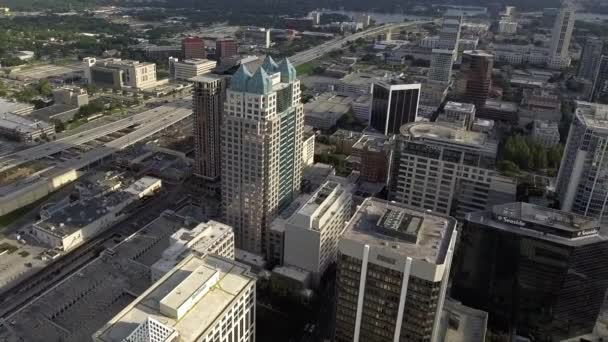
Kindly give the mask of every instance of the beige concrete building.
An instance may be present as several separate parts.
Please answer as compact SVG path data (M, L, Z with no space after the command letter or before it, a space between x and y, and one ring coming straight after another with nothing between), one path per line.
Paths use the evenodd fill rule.
M284 264L297 267L311 273L313 284L318 286L322 277L328 266L336 261L338 242L343 233L352 211L352 195L356 186L345 179L335 178L326 182L286 221L284 241Z
M153 63L117 59L113 58L109 59L98 59L91 57L83 59L85 75L88 83L101 87L117 89L127 88L138 89L143 89L150 88L157 85L156 70L156 65Z
M187 81L194 77L208 73L217 66L217 62L205 59L188 59L180 61L178 58L170 57L169 60L169 64L170 78L176 80Z
M296 76L296 70L287 59L277 65L269 55L253 75L244 64L232 78L230 87L227 91L222 128L221 175L222 206L224 221L235 228L236 247L257 254L265 254L267 249L268 227L281 208L287 206L297 195L301 187L302 164L302 145L304 122L303 107L300 101L300 83Z
M190 255L113 318L93 335L93 342L162 342L171 341L194 342L232 341L250 342L255 341L255 306L256 278L249 271L248 267L231 260L214 256L199 257Z
M497 142L488 138L485 134L459 129L450 124L418 122L403 126L397 138L393 157L389 196L391 200L418 208L444 214L449 214L457 218L463 218L466 213L483 210L497 204L514 202L516 193L516 180L501 175L495 170Z

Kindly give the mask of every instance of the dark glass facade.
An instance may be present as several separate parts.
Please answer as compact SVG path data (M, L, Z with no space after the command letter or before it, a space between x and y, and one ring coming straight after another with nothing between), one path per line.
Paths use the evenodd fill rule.
M401 126L408 123L415 122L418 108L418 102L420 93L420 89L415 89L395 90L381 84L374 84L373 88L370 121L370 126L377 131L387 135L398 134Z
M589 243L560 243L556 238L544 239L540 231L538 238L494 227L491 219L484 217L485 223L465 221L453 264L452 297L466 305L488 311L492 330L532 337L537 341L556 341L592 332L608 285L608 242L593 238Z

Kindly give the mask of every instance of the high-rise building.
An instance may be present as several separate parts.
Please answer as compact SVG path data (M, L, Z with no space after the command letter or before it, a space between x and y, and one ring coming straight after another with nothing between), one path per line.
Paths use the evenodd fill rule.
M608 152L608 105L604 105L579 101L576 106L575 115L571 125L557 180L557 185L556 189L559 196L562 210L599 219L604 224L608 224L608 158L604 157Z
M207 73L211 72L212 69L216 67L217 63L218 62L205 59L189 59L180 61L178 58L170 57L169 60L169 73L171 78L175 80L187 81L194 77Z
M235 229L237 248L258 254L265 254L268 226L281 208L289 204L297 194L300 188L302 170L302 144L304 123L303 106L300 100L300 85L295 69L287 58L277 65L269 55L253 75L243 64L233 76L230 87L227 91L222 128L222 208L225 221Z
M492 71L494 63L493 55L487 52L479 50L464 51L462 58L461 74L457 84L457 91L462 94L467 102L475 104L477 108L483 107L488 98L492 83Z
M571 39L575 21L575 5L573 0L563 0L562 5L555 19L554 26L552 32L550 48L550 57L556 57L567 58Z
M207 57L204 44L204 40L199 37L188 37L183 39L181 43L182 45L182 54L184 59L204 59Z
M346 225L352 214L352 195L355 189L354 183L349 183L345 178L326 181L286 222L284 238L284 264L297 267L311 273L315 286L319 285L322 276L329 266L336 262L338 241L344 232Z
M490 210L467 214L454 258L451 296L466 305L488 312L491 330L498 332L515 332L519 335L541 341L561 341L592 332L602 305L608 282L608 259L602 257L608 253L608 238L599 234L600 223L591 218L525 203L511 203L496 206Z
M250 342L255 341L256 312L255 314L256 280L249 267L229 259L210 255L201 258L192 253L114 317L93 335L93 341L98 342L156 342L179 341L187 342L212 341L241 341Z
M444 49L433 49L432 51L430 67L428 75L428 79L432 81L445 82L449 82L451 78L452 73L452 69L456 50Z
M215 60L220 61L224 58L228 58L234 56L238 54L238 45L237 41L233 38L225 37L227 38L220 38L216 40Z
M405 84L399 81L392 80L390 81L378 81L372 84L372 101L370 111L370 117L369 126L379 132L386 135L394 134L399 132L399 128L406 123L415 122L417 117L421 88L421 84Z
M592 101L598 101L599 99L608 95L608 55L602 55L598 66L596 70L596 74L594 79L591 97Z
M458 45L460 37L461 32L462 20L463 20L462 16L450 15L446 15L443 20L442 28L439 35L439 40L437 48L444 49L454 50L458 50Z
M444 301L457 232L455 219L369 197L359 206L338 246L335 342L392 341L436 341Z
M194 131L195 147L195 157L194 174L204 179L212 182L216 181L220 178L221 170L221 129L227 82L225 78L210 74L195 77L191 80L194 82L193 89Z
M597 37L590 37L586 39L582 52L577 72L577 76L586 80L590 81L594 81L599 65L601 58L604 45L602 40Z
M516 180L502 176L494 169L497 151L497 142L489 139L486 134L459 129L450 124L419 122L403 126L400 133L396 138L395 150L393 154L392 171L389 189L389 198L396 202L443 214L449 214L459 219L463 218L466 213L487 209L493 205L512 202L516 199Z

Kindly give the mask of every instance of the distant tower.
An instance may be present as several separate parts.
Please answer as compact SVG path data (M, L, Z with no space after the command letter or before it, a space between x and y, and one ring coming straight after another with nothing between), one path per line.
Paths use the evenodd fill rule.
M586 39L581 56L577 73L577 77L590 81L594 81L600 62L604 45L602 40L597 37L590 37Z
M484 107L489 95L492 83L493 55L481 50L475 50L473 51L466 51L463 53L461 67L461 77L458 81L458 87L467 102L475 104L477 108Z
M302 137L304 125L303 105L300 100L300 83L296 76L296 70L287 59L277 64L268 56L261 67L253 74L243 64L232 78L230 87L227 91L222 128L222 178L222 208L225 222L235 228L236 247L257 254L265 254L267 246L267 229L281 208L289 204L300 190L302 167Z
M608 156L608 116L608 105L583 102L578 102L570 129L567 142L558 175L556 190L559 196L562 210L599 219L602 223L602 228L608 231Z
M452 49L433 49L432 51L430 68L429 70L428 79L432 81L444 82L446 83L450 81L452 73L453 62L455 57L456 51Z
M575 21L575 3L571 0L564 0L560 9L556 17L552 33L550 52L550 56L564 58L568 57L568 52Z
M194 128L195 148L195 157L194 174L210 182L214 182L219 180L221 172L221 157L220 139L221 127L226 91L226 79L210 74L195 77L191 80L194 82L193 91Z

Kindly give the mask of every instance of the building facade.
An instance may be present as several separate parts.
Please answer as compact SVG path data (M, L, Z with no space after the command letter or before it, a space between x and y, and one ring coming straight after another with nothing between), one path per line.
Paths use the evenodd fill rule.
M154 342L177 341L189 342L236 341L251 342L255 341L256 312L255 314L256 277L250 272L249 267L229 259L210 255L203 257L189 255L175 267L114 317L93 335L93 342Z
M229 58L238 54L238 45L237 41L233 38L219 38L216 42L215 59L220 62L224 58Z
M225 222L234 227L237 247L256 254L264 254L266 250L268 226L281 208L288 205L299 192L302 172L303 107L300 101L300 85L295 69L287 59L277 64L269 56L253 75L243 64L232 78L230 87L227 91L224 120L222 124L222 162L222 208Z
M199 37L186 37L181 41L182 47L182 54L184 59L203 59L207 58L204 44L204 40Z
M128 60L112 59L97 60L96 58L88 57L83 59L85 66L85 77L88 83L101 87L117 89L127 88L138 89L144 89L152 87L157 84L156 73L156 65L153 63Z
M593 86L591 98L592 101L597 101L601 98L608 96L608 55L602 55L599 63L593 83Z
M314 286L320 285L322 276L330 265L336 262L338 241L344 232L347 222L350 218L353 206L352 197L355 187L345 179L341 181L333 180L325 182L286 222L284 241L284 264L297 267L311 273Z
M207 180L212 181L216 181L220 178L221 170L221 128L226 96L226 88L227 80L219 76L211 75L205 75L194 78L193 97L194 123L195 157L194 174Z
M170 77L175 80L187 81L194 77L208 73L212 71L216 66L218 62L205 59L188 59L180 61L178 58L169 57L169 67Z
M516 192L516 180L502 176L494 169L498 144L482 133L461 130L449 124L419 122L403 126L397 138L393 157L389 196L391 200L425 210L431 210L436 213L449 214L457 218L463 218L467 213L486 209L496 204L508 203L515 200Z
M491 210L467 214L455 256L451 296L466 305L488 312L491 330L498 332L516 331L519 336L541 341L562 341L592 332L602 304L608 283L608 268L604 256L608 251L608 238L599 234L600 222L590 218L526 203L511 203L493 207Z
M401 126L408 123L415 122L418 114L418 110L421 88L421 84L406 84L396 81L378 81L373 84L369 126L379 132L386 135L398 133Z
M475 121L476 109L475 105L467 103L463 103L448 101L444 107L444 111L438 115L436 122L450 123L454 124L458 127L467 130L471 130L474 122Z
M443 307L457 232L455 219L430 213L368 197L360 206L351 220L343 237L339 242L337 269L335 342L387 341L435 341Z
M531 135L534 140L542 145L546 148L550 148L560 143L559 124L555 122L543 121L539 120L535 120L533 124Z
M604 157L608 151L608 105L583 102L577 102L577 107L575 111L575 116L571 125L557 180L556 190L559 195L562 210L599 219L604 224L608 224L608 158Z
M586 39L582 52L577 72L577 77L593 82L597 73L603 50L604 46L603 41L597 37L590 37Z
M464 96L465 101L474 104L479 108L485 106L485 103L489 96L492 84L492 72L494 61L493 55L484 51L477 50L473 51L467 51L463 53L461 68L461 77L458 81L457 86L457 91Z
M552 31L550 49L550 57L570 58L568 53L573 30L576 19L575 16L575 5L573 0L563 0L562 6L559 11L555 19L554 26Z
M452 68L455 57L455 50L443 49L433 49L431 57L431 62L429 71L428 75L428 79L432 81L445 82L447 83L450 82L452 73Z
M387 137L383 135L369 134L364 134L359 139L352 147L352 156L358 159L358 163L352 169L359 171L361 180L374 183L387 183L389 178L393 149L393 139Z

